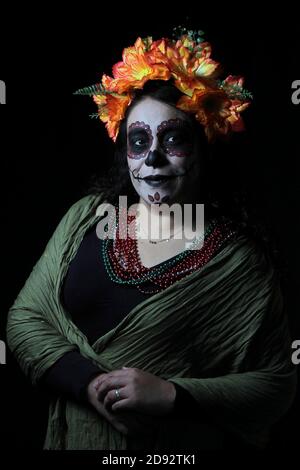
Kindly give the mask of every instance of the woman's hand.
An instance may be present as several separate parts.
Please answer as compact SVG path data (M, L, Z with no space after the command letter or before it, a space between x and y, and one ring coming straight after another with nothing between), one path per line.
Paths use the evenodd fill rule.
M107 374L101 374L92 380L88 386L87 391L88 400L98 413L110 422L112 426L124 435L133 436L144 434L145 435L150 434L159 426L159 419L155 417L147 416L140 413L121 411L112 412L108 410L98 398L98 391L97 389L100 383L102 375L103 376Z
M98 377L98 383L97 387L98 393L98 399L103 402L104 406L114 412L119 411L134 411L158 416L167 414L172 410L174 403L176 394L176 390L173 384L152 374L136 368L124 368L103 374ZM115 390L119 390L119 395L118 397Z
M117 416L107 410L104 406L98 399L98 394L97 387L99 382L98 382L102 375L107 375L105 374L101 374L93 379L89 384L87 388L87 397L90 404L95 408L97 412L110 422L118 431L125 435L128 435L128 428L122 421L118 420Z

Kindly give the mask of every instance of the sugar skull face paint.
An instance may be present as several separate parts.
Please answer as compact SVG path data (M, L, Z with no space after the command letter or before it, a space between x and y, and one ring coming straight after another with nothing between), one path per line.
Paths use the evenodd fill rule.
M194 143L192 131L190 124L186 121L182 119L177 118L162 122L158 127L157 132L158 139L162 148L167 154L171 156L186 157L190 155L193 149L193 143Z
M147 125L143 122L136 121L138 122L133 123L129 126L128 133L128 137L127 154L129 158L138 159L146 157L150 150L153 140L153 136L149 125Z
M127 122L127 159L131 180L135 189L142 199L148 203L153 204L180 202L186 201L199 182L200 161L198 140L188 116L177 108L152 98L146 97L134 106L129 112Z

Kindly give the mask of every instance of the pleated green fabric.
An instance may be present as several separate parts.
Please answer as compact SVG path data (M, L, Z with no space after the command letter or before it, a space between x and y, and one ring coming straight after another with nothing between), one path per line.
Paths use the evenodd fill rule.
M241 235L227 243L206 265L178 281L163 291L148 298L132 309L116 327L99 338L93 345L89 345L86 336L78 329L62 306L60 296L63 279L86 231L105 214L106 203L101 195L87 195L72 205L59 224L9 311L7 327L7 342L26 375L36 384L49 367L68 351L78 350L105 371L115 370L125 365L142 369L178 384L190 392L220 429L229 430L237 434L246 442L259 446L265 446L270 426L286 412L294 397L296 382L295 371L290 359L290 341L284 306L277 276L268 259L252 241ZM91 408L58 396L50 405L45 449L110 450L127 448L128 440ZM137 449L157 450L183 447L198 449L206 438L204 429L196 418L188 415L183 419L160 418L159 430L151 436L131 439L131 446Z

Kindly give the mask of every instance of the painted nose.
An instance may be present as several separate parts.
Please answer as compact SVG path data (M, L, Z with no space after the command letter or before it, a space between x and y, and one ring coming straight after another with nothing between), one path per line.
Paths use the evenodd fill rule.
M157 150L156 149L154 150L149 152L149 153L145 161L145 164L148 166L157 167L162 166L165 162L165 156Z

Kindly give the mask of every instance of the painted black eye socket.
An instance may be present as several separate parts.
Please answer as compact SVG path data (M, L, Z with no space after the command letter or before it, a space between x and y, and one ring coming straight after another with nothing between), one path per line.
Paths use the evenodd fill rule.
M183 136L175 134L176 135L171 135L164 139L164 142L168 145L176 145L180 144L186 140L183 137Z
M169 130L164 133L161 137L160 140L161 142L164 147L171 147L173 148L184 147L192 145L192 137L190 132L186 129L172 129L174 130Z
M138 130L140 131L135 131L129 135L128 142L129 151L135 154L138 154L143 153L148 149L151 144L149 136L146 131L142 130Z

